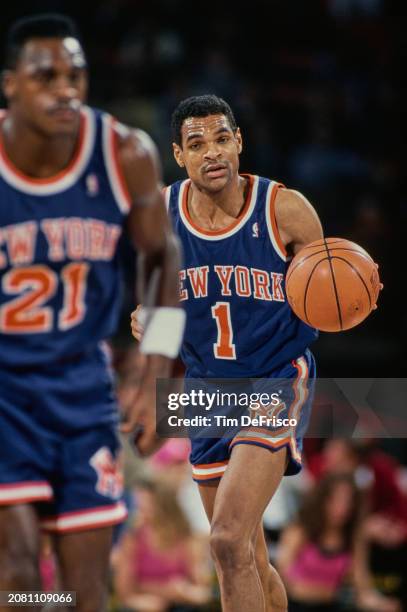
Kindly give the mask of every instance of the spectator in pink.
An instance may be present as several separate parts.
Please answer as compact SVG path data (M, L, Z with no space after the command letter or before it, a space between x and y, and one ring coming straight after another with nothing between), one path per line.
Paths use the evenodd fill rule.
M115 554L114 568L115 588L120 603L127 608L139 611L164 612L177 604L200 606L210 600L209 577L209 565L206 550L202 548L201 542L192 534L189 524L178 503L173 490L161 483L156 483L152 481L145 484L137 490L137 511L135 524L123 537Z
M360 494L350 474L334 474L327 476L309 493L298 515L298 520L287 528L283 534L277 560L280 572L285 582L290 601L289 612L333 612L338 610L338 595L345 582L351 582L355 593L355 602L360 610L373 610L379 612L395 612L400 609L397 601L384 597L373 589L370 576L367 570L365 541L362 534L360 517L361 501Z

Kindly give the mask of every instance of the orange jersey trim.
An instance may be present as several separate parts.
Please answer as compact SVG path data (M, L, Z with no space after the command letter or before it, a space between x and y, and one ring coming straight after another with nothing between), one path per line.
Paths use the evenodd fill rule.
M228 226L220 230L210 230L204 229L197 225L191 218L188 208L188 198L191 182L188 182L185 188L183 196L182 207L183 212L190 225L199 233L210 236L221 236L233 230L242 220L248 212L250 205L254 181L253 175L248 175L244 174L240 176L244 176L247 177L249 181L249 186L244 205L238 217Z
M85 117L81 113L78 139L73 156L70 161L67 167L51 177L45 178L39 178L31 177L25 174L15 166L11 160L7 156L4 147L3 137L0 132L0 155L2 160L10 172L14 174L24 181L33 185L47 185L55 183L59 181L72 171L75 167L81 155L85 139ZM4 116L0 116L1 122L7 116L4 112Z
M269 213L273 231L274 236L277 244L280 249L286 258L287 255L287 251L284 245L279 232L275 212L275 203L277 194L280 188L284 188L284 184L278 184L271 192L270 200L269 205Z
M225 466L226 465L228 464L228 460L223 461L209 464L197 464L193 465L193 468L200 469L208 469Z

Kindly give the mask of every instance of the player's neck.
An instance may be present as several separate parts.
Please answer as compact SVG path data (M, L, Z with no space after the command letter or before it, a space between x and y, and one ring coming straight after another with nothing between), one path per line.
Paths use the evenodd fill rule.
M199 189L192 183L189 195L188 208L191 218L203 229L215 230L219 229L223 229L232 223L235 219L239 217L245 202L247 189L247 180L237 174L236 180L226 187L221 191L217 193L209 193Z
M35 178L49 178L64 170L72 159L77 144L78 134L72 135L59 135L52 138L39 133L12 116L8 116L1 123L0 130L1 144L5 154L12 164L25 175Z

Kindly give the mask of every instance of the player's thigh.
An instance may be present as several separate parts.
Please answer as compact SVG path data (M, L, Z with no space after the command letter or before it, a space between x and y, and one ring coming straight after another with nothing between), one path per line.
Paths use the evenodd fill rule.
M0 585L4 587L21 584L21 588L39 588L39 562L40 540L38 517L34 507L28 504L18 504L6 506L0 506Z
M77 591L77 607L87 609L103 609L103 603L107 589L109 570L109 559L112 542L112 527L107 527L81 532L55 535L55 545L61 577L62 586L66 590Z
M212 521L212 529L227 531L231 537L250 537L254 540L265 509L281 481L286 468L287 450L283 448L275 452L258 446L246 444L240 444L233 449L227 469L222 478L217 491L214 505Z

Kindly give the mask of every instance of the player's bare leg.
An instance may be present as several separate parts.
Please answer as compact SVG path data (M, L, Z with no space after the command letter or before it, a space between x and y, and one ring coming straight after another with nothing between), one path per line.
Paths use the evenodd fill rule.
M255 552L258 529L264 510L279 484L284 473L286 464L286 449L273 453L261 447L249 445L238 445L233 449L229 465L219 485L214 504L211 533L211 549L217 568L220 583L223 612L265 612L266 608L264 593L255 560ZM272 602L271 610L278 612L285 610L280 601Z
M34 508L26 504L12 506L0 507L0 590L8 591L41 590L41 582L39 570L39 555L40 545L38 517ZM0 606L2 612L11 609ZM38 609L33 606L32 610Z
M261 581L264 594L266 612L284 612L287 608L287 598L285 588L277 571L270 563L261 520L258 526L255 548L255 561L257 570ZM210 485L200 485L199 490L202 501L209 521L212 522L213 511L218 487L220 481L215 481Z
M262 523L261 521L258 528L255 551L255 561L257 570L261 581L265 599L266 608L266 612L278 612L287 610L287 598L285 588L281 579L276 569L270 564ZM207 485L200 485L199 490L204 507L209 521L212 522L213 509L219 481L215 484Z
M59 564L61 579L61 589L67 591L76 591L76 605L75 612L102 612L107 609L107 592L109 572L109 560L112 538L112 527L107 527L84 532L59 535L55 539L55 545Z
M263 588L265 596L266 607L265 608L266 612L286 612L288 605L287 594L282 580L276 569L269 561L268 551L262 524L260 524L257 533L255 556L256 565Z

